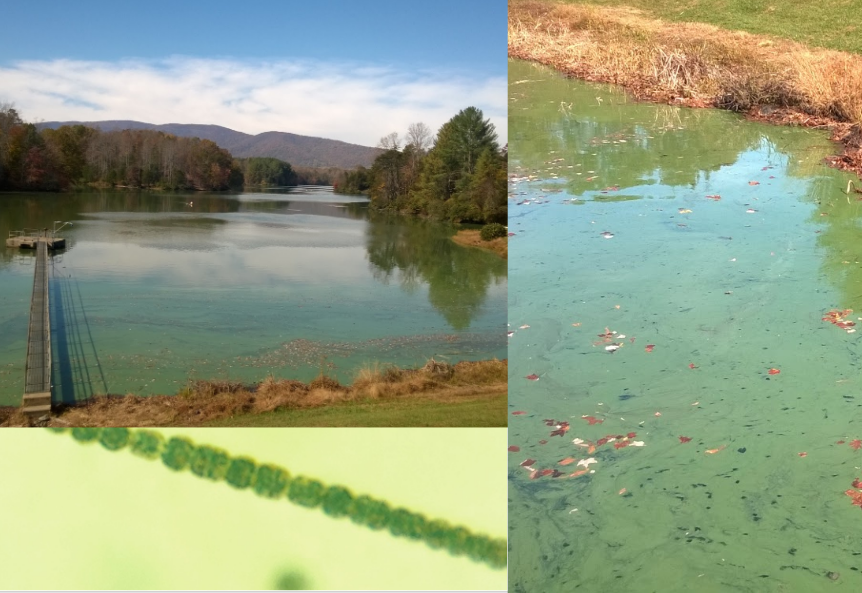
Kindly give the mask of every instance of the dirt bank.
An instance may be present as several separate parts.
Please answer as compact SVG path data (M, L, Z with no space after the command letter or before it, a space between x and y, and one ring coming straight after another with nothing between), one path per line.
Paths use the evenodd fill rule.
M452 365L432 360L419 369L401 369L391 366L380 366L360 371L351 385L343 386L332 378L320 377L307 384L299 381L267 379L255 386L225 381L195 381L177 395L135 396L99 396L75 406L55 407L48 426L194 426L235 415L265 413L280 409L303 409L353 401L388 400L420 396L455 403L459 397L496 396L507 387L507 360L494 360L463 362ZM18 408L4 408L0 413L1 426L28 426L27 420Z
M814 49L787 40L720 29L711 25L692 23L670 23L653 19L636 10L529 0L509 1L508 56L543 63L567 75L581 79L623 85L638 99L692 107L715 107L737 111L759 121L827 129L844 146L843 153L827 160L830 165L862 175L862 56L838 51Z
M494 253L507 260L507 237L502 237L487 241L482 240L481 235L479 230L459 230L451 239L456 243L463 246L480 248Z

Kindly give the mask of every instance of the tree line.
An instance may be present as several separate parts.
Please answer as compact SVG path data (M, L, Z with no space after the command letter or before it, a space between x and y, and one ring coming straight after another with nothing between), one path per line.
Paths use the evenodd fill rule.
M433 138L429 127L422 123L412 124L403 140L394 132L382 138L378 146L384 149L370 168L361 167L344 173L336 182L335 191L341 193L362 193L370 196L372 208L400 212L456 222L505 223L507 216L506 178L507 172L507 150L499 147L494 126L484 118L482 111L474 107L467 107L442 126Z
M171 135L160 131L142 130L103 131L81 125L63 126L57 129L39 129L33 124L24 122L15 109L8 105L0 105L0 190L58 191L81 186L150 188L185 190L215 190L238 189L244 186L277 186L307 184L331 185L341 170L331 168L317 169L304 167L296 170L288 163L274 158L260 157L236 158L212 141Z

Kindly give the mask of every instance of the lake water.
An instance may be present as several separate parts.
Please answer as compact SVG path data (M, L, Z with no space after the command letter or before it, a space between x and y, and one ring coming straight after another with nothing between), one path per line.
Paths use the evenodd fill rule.
M174 394L190 379L263 380L269 373L281 378L311 379L323 371L349 382L357 370L374 362L411 366L424 364L430 357L451 362L507 356L504 331L507 284L506 262L492 254L455 245L449 238L455 230L441 225L369 215L365 198L335 195L327 187L306 187L280 191L235 194L211 193L177 194L126 191L59 194L0 194L0 235L26 227L50 227L54 220L74 222L58 234L66 238L68 247L53 257L51 288L55 400L70 401L97 393ZM32 286L34 254L0 245L0 405L18 405L22 394L30 294Z
M509 455L510 591L541 591L857 591L862 585L861 510L845 492L862 473L862 419L860 380L860 332L851 332L862 316L862 194L844 194L849 176L826 167L821 159L838 151L824 132L756 124L726 112L635 103L617 88L568 80L547 69L510 60L510 288L509 292L510 392Z

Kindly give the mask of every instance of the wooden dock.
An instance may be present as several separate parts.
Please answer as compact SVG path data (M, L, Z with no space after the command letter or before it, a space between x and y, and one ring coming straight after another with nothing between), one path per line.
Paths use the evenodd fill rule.
M37 249L39 243L45 243L49 250L61 249L65 247L65 239L55 236L46 229L40 230L30 229L26 229L22 231L11 231L6 241L6 247L11 248Z
M49 413L51 408L51 330L49 306L48 275L48 256L49 242L45 237L35 243L37 253L29 321L27 356L25 370L25 389L23 399L23 412L29 417L38 417Z

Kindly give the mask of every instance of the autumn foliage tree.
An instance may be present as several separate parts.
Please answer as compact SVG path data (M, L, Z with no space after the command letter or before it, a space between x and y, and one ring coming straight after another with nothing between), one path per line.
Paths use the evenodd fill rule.
M468 107L460 112L441 127L431 145L431 133L424 124L412 124L406 137L408 143L402 150L394 140L398 135L394 133L381 139L381 145L386 141L387 150L378 156L370 170L358 170L345 174L337 187L337 192L352 193L365 190L370 196L374 209L392 210L450 221L483 223L494 222L504 223L506 219L506 152L499 147L494 127L476 107Z

